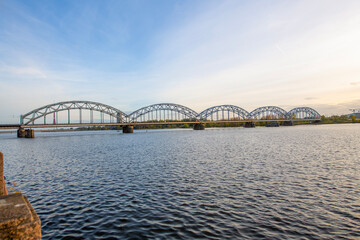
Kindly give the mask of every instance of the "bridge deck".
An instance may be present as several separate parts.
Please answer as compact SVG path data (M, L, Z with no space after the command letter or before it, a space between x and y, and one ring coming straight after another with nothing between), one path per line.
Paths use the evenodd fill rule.
M0 129L16 129L20 127L22 125L16 124L0 124Z
M48 128L71 127L83 127L106 126L122 126L131 125L135 126L158 125L176 125L187 124L204 123L202 124L211 123L236 123L255 122L253 123L260 122L275 122L294 121L292 122L301 121L318 121L319 119L281 119L277 120L241 120L229 121L225 120L221 121L196 121L178 122L174 121L164 122L141 122L119 123L85 123L63 124L36 124L32 125L32 124L28 125L10 124L0 124L0 129L17 129L21 127L26 128Z

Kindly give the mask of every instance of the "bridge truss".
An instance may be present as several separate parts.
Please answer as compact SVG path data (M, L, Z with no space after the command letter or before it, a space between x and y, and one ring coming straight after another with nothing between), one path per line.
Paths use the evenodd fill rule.
M290 119L320 119L321 117L321 115L315 110L309 107L298 107L291 110L287 113L287 117Z
M141 122L162 121L184 121L196 120L197 114L195 111L189 108L182 105L170 103L161 103L159 104L155 104L144 107L137 110L130 114L129 115L129 122Z
M257 108L256 109L249 113L248 118L249 119L268 120L273 119L285 119L287 115L287 112L283 109L279 107L273 106L266 106Z
M67 101L65 102L60 102L44 106L31 111L21 116L20 122L23 125L35 124L35 121L42 118L44 119L44 124L46 124L46 117L49 115L53 115L53 119L52 124L56 124L59 122L58 117L58 113L63 111L67 111L68 124L71 124L71 114L70 110L76 109L80 111L78 115L80 124L82 123L83 117L82 110L89 110L90 114L90 123L94 123L94 117L93 112L95 111L100 112L100 121L101 123L105 122L105 115L109 115L109 120L111 123L114 119L118 123L126 121L127 115L123 112L111 106L96 102L86 101Z
M66 116L67 118L65 125L77 124L94 123L121 123L125 124L136 123L141 124L151 122L157 123L172 122L186 122L190 121L194 122L209 121L248 121L271 120L283 120L287 121L300 120L320 120L320 114L315 110L309 107L298 107L293 109L288 112L279 107L273 106L266 106L257 108L253 111L249 112L242 108L234 105L220 105L208 108L198 114L197 112L185 106L172 103L163 103L150 105L137 110L128 115L122 111L118 109L102 103L87 101L66 101L47 105L33 110L21 116L20 125L32 125L36 124L43 119L43 125L59 125L58 113L63 112L62 117ZM100 118L94 118L94 112L100 113ZM71 114L77 118L75 124L71 119ZM46 117L51 117L51 121L46 124ZM109 118L105 120L105 115Z
M206 109L200 113L197 116L199 120L209 120L213 121L226 120L243 120L247 119L249 112L248 112L242 108L234 105L221 105L212 107Z

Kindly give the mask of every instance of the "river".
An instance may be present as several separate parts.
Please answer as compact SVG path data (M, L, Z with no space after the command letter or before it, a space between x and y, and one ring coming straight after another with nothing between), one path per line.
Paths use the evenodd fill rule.
M4 153L5 175L9 181L18 183L17 189L27 196L41 219L43 239L194 239L198 238L217 239L360 239L360 124L344 124L270 128L258 127L254 129L236 128L222 128L197 131L187 129L138 131L133 134L125 134L115 131L102 131L35 133L35 139L17 139L15 134L0 134L0 151Z

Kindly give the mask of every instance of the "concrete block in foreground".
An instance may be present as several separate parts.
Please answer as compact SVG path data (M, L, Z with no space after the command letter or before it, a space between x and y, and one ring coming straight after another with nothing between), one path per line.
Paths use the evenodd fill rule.
M17 194L13 194L2 196L0 196L0 239L41 239L41 222L38 216L26 197L20 193L15 193Z

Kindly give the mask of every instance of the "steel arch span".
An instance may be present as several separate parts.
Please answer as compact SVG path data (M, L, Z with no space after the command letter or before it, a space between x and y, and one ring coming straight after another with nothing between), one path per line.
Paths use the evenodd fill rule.
M257 108L248 114L248 119L285 119L287 116L287 112L283 109L279 107L275 106L263 106L265 107L261 107Z
M210 118L211 121L214 121L214 119L219 120L244 120L248 118L249 112L242 108L234 105L220 105L218 106L211 107L207 109L206 109L200 113L199 112L198 119L201 120L207 120Z
M39 119L44 117L44 124L46 124L46 116L54 113L54 120L55 118L55 114L62 111L68 111L68 124L70 124L70 110L79 109L80 124L81 122L81 115L82 117L81 110L84 109L89 110L92 118L92 111L100 112L101 116L103 122L104 113L108 115L115 118L117 122L124 122L128 116L123 112L111 106L96 102L86 101L66 101L47 105L33 110L21 116L20 120L22 125L34 124L35 120Z
M161 103L159 104L155 104L144 107L137 110L129 114L129 122L136 122L141 121L139 122L152 121L163 121L172 120L179 121L185 119L196 119L198 113L189 108L182 105L170 103Z
M293 109L288 112L287 117L291 119L320 119L321 117L321 116L317 111L312 108L308 107L298 107Z

